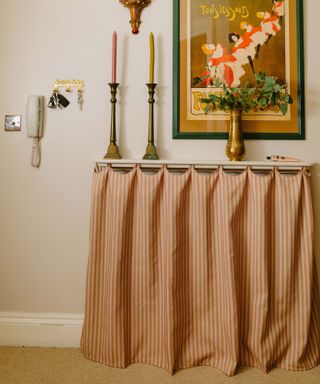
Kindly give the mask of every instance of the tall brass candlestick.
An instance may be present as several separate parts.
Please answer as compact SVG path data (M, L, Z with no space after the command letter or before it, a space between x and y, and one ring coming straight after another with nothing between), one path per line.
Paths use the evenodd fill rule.
M153 83L149 83L147 84L149 95L149 100L148 98L149 108L149 117L148 138L148 144L146 148L146 153L143 158L143 159L148 160L159 160L160 158L157 152L156 148L154 144L154 105L155 101L154 97L155 91L157 84Z
M119 149L116 143L116 105L117 101L116 97L117 93L117 89L119 85L118 83L109 83L109 84L111 91L111 100L110 98L111 105L111 120L110 139L110 143L106 154L103 159L121 159L121 155L120 154Z

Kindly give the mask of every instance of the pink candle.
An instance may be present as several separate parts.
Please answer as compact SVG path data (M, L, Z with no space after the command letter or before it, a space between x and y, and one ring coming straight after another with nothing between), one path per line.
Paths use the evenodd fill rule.
M116 83L117 67L117 34L115 31L113 34L113 39L112 56L112 83Z

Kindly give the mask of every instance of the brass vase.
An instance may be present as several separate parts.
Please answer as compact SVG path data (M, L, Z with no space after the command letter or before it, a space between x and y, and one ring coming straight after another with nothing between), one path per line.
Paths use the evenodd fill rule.
M242 112L238 110L230 111L230 120L229 135L227 144L226 149L226 154L230 161L240 161L244 158L245 154L245 146L241 129L241 120Z

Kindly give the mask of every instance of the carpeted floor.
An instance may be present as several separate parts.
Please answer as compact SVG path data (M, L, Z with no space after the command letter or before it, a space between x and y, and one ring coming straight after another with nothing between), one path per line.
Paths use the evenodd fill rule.
M32 348L12 348L0 347L0 384L103 384L204 384L287 384L320 384L320 367L304 372L295 372L278 369L274 369L268 376L256 369L246 368L240 368L236 376L229 378L217 370L212 368L202 367L178 371L172 377L165 371L158 368L138 364L131 366L124 370L111 368L86 360L78 349L54 349Z

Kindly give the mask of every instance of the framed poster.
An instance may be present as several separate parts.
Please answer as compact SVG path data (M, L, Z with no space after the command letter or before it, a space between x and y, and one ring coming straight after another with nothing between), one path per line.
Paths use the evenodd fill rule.
M254 83L254 73L261 71L276 77L281 84L287 84L288 90L293 99L293 103L284 117L281 112L265 111L243 113L242 124L245 139L290 139L301 140L305 139L304 117L304 74L303 51L303 5L301 0L173 0L174 27L173 56L173 139L223 139L227 138L228 114L220 111L205 113L205 104L200 101L210 93L219 91L214 85L213 78L220 80L229 86L240 87L249 81Z

